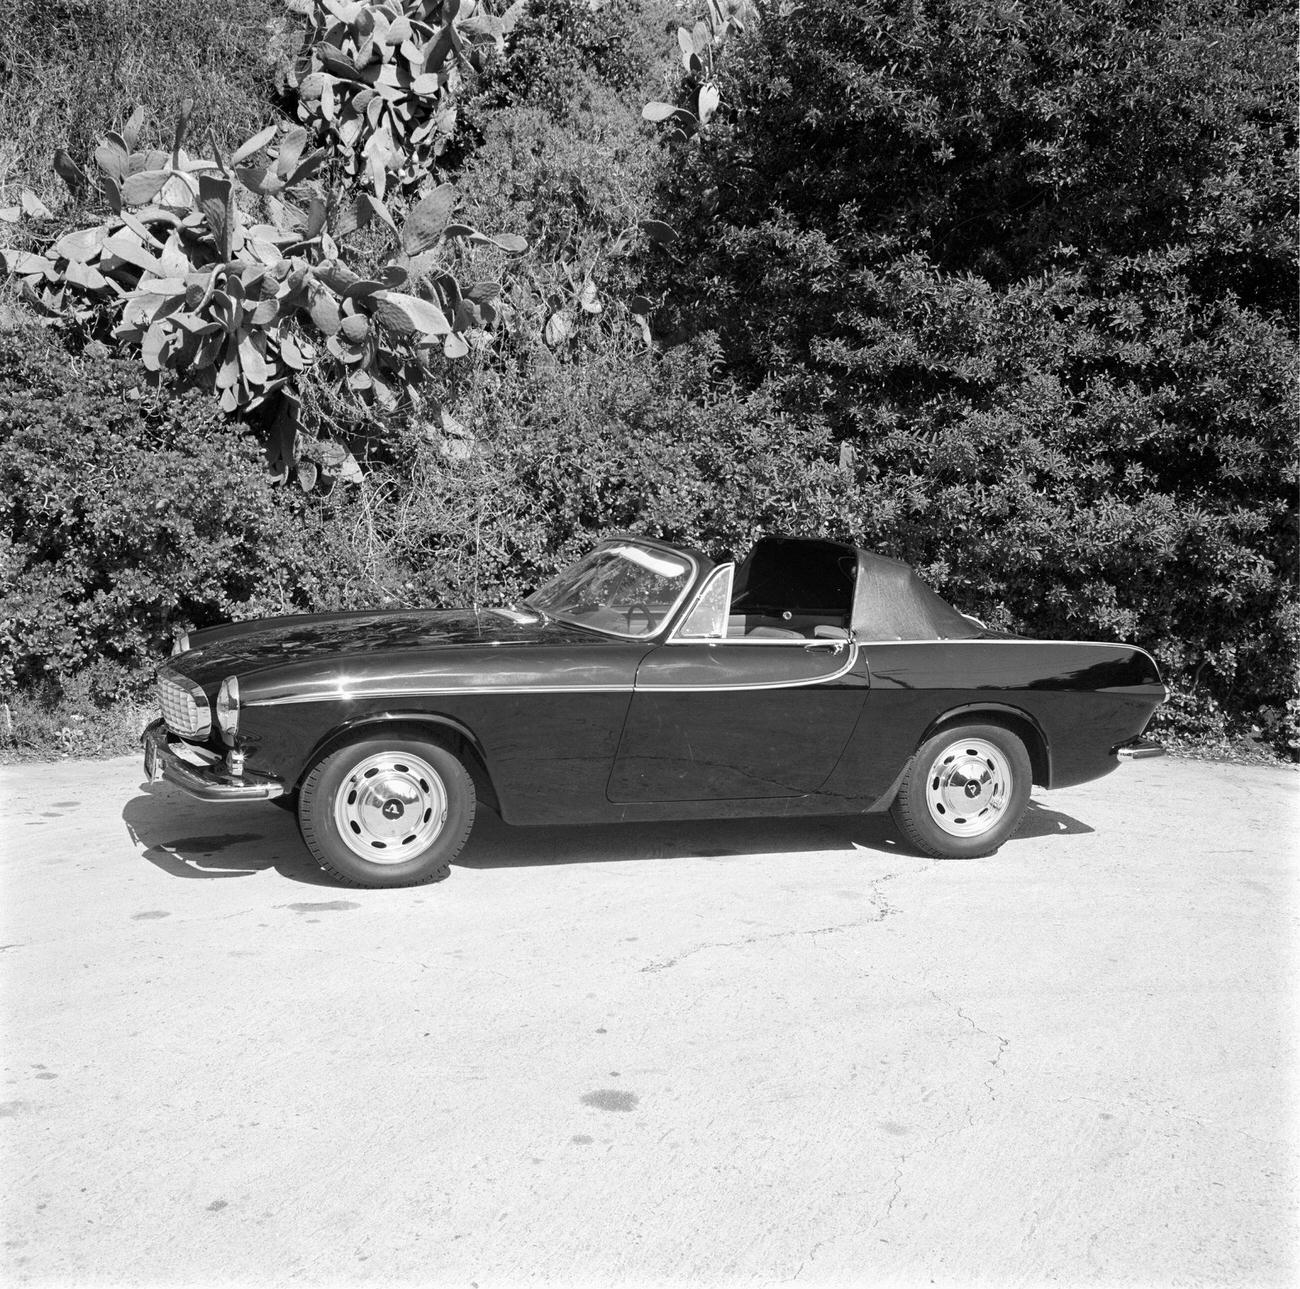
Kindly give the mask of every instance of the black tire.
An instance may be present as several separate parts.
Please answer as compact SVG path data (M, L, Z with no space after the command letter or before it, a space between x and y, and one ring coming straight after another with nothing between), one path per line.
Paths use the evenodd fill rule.
M343 883L370 888L401 887L439 881L448 875L450 862L460 852L472 829L476 804L474 785L460 759L439 745L391 736L350 743L323 757L306 776L299 793L298 818L303 840L323 869Z
M973 724L949 727L923 742L891 806L891 816L906 838L923 853L938 858L975 858L993 854L1015 832L1027 808L1032 784L1032 767L1025 745L1014 733L997 726Z

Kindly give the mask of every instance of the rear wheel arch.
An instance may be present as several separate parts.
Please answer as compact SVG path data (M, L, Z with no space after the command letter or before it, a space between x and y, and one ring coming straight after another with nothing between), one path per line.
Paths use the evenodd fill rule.
M918 743L918 748L938 732L961 725L981 724L998 726L1017 736L1025 746L1031 762L1033 784L1049 788L1051 780L1051 753L1049 740L1039 724L1032 716L1020 709L1000 704L975 703L963 706L945 713L927 727Z

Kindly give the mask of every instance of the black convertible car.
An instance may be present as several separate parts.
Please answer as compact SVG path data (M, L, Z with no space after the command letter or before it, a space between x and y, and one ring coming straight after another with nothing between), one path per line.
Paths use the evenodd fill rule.
M890 811L906 838L927 855L958 858L990 854L1015 831L1034 783L1050 789L1097 779L1126 758L1159 755L1163 749L1141 735L1166 692L1151 656L1124 644L1042 641L995 632L946 604L905 565L831 540L763 538L741 564L715 564L695 550L631 536L607 539L514 608L364 612L290 616L221 626L182 639L157 678L162 715L144 734L146 772L208 801L276 800L296 810L304 840L320 864L342 882L395 887L440 878L467 839L480 801L514 825Z

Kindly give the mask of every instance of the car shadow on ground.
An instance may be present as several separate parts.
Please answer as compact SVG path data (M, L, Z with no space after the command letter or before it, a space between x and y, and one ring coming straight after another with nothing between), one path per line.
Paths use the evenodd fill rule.
M720 859L744 856L863 849L895 854L908 853L887 816L774 818L529 826L509 826L491 811L482 810L469 841L454 864L477 869L557 864L614 862L678 858Z
M128 801L121 816L128 832L148 862L179 879L218 879L246 877L271 869L298 883L336 888L343 886L319 868L301 840L293 814L268 803L246 803L237 806L199 802L165 782L141 787L140 793Z
M1013 836L1012 841L1051 836L1093 834L1095 829L1067 814L1047 807L1031 799L1025 815Z
M684 858L724 859L754 855L857 850L912 857L918 853L901 837L888 814L523 827L507 825L490 810L480 809L471 838L454 864L473 869ZM146 861L180 879L222 879L244 877L271 870L292 881L323 887L344 887L320 869L302 842L292 813L265 802L233 806L198 802L165 782L143 788L125 807L121 818ZM1012 841L1088 833L1094 829L1070 816L1032 801Z
M489 811L480 811L473 833L456 865L474 869L672 858L724 858L751 855L860 850L915 857L920 854L902 836L888 814L764 818L530 827L511 827ZM1032 801L1011 842L1044 837L1090 833L1095 830L1077 819Z

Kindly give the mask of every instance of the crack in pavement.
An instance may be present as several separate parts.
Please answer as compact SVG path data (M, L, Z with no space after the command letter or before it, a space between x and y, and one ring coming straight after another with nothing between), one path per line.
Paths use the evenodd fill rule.
M1070 1104L1076 1102L1083 1102L1106 1109L1121 1106L1142 1115L1172 1119L1204 1130L1209 1129L1241 1137L1255 1145L1268 1148L1272 1143L1238 1128L1212 1120L1207 1120L1174 1108L1154 1105L1130 1095L1121 1094L1112 1099L1103 1100L1084 1096L1070 1096L1056 1098L1056 1104Z
M964 1122L931 1136L923 1144L897 1154L891 1183L893 1190L881 1214L873 1221L868 1229L873 1231L890 1218L902 1192L902 1180L908 1164L914 1157L935 1151L939 1144L974 1127L975 1117L972 1105L968 1104L964 1108ZM1009 1039L980 1027L960 1006L945 998L932 988L928 993L934 1000L955 1013L970 1029L973 1034L995 1041L998 1045L996 1053L989 1062L992 1071L983 1082L986 1095L991 1102L997 1099L993 1086L993 1071L999 1070L1002 1059L1010 1045Z
M1009 1040L1002 1036L978 1026L973 1019L963 1011L961 1006L950 1001L931 989L929 993L936 1001L949 1008L970 1027L973 1033L994 1040L998 1045L998 1051L989 1063L993 1071L998 1070L1001 1060L1009 1045ZM992 1073L983 1083L991 1101L997 1099L992 1085Z
M709 942L688 950L672 958L650 963L640 968L640 973L654 973L673 967L689 957L707 950L740 947L762 942L794 937L836 933L875 924L883 920L887 913L865 921L859 919L846 923L816 928L776 932L765 935L758 935L727 942Z
M765 941L794 937L836 933L878 924L899 913L900 909L887 901L875 888L881 884L903 874L918 871L909 868L887 873L870 881L870 903L878 916L866 920L858 919L844 923L809 929L782 931L725 942L707 942L669 959L649 963L640 969L640 973L655 973L675 966L686 958L709 949L721 949L744 946Z

